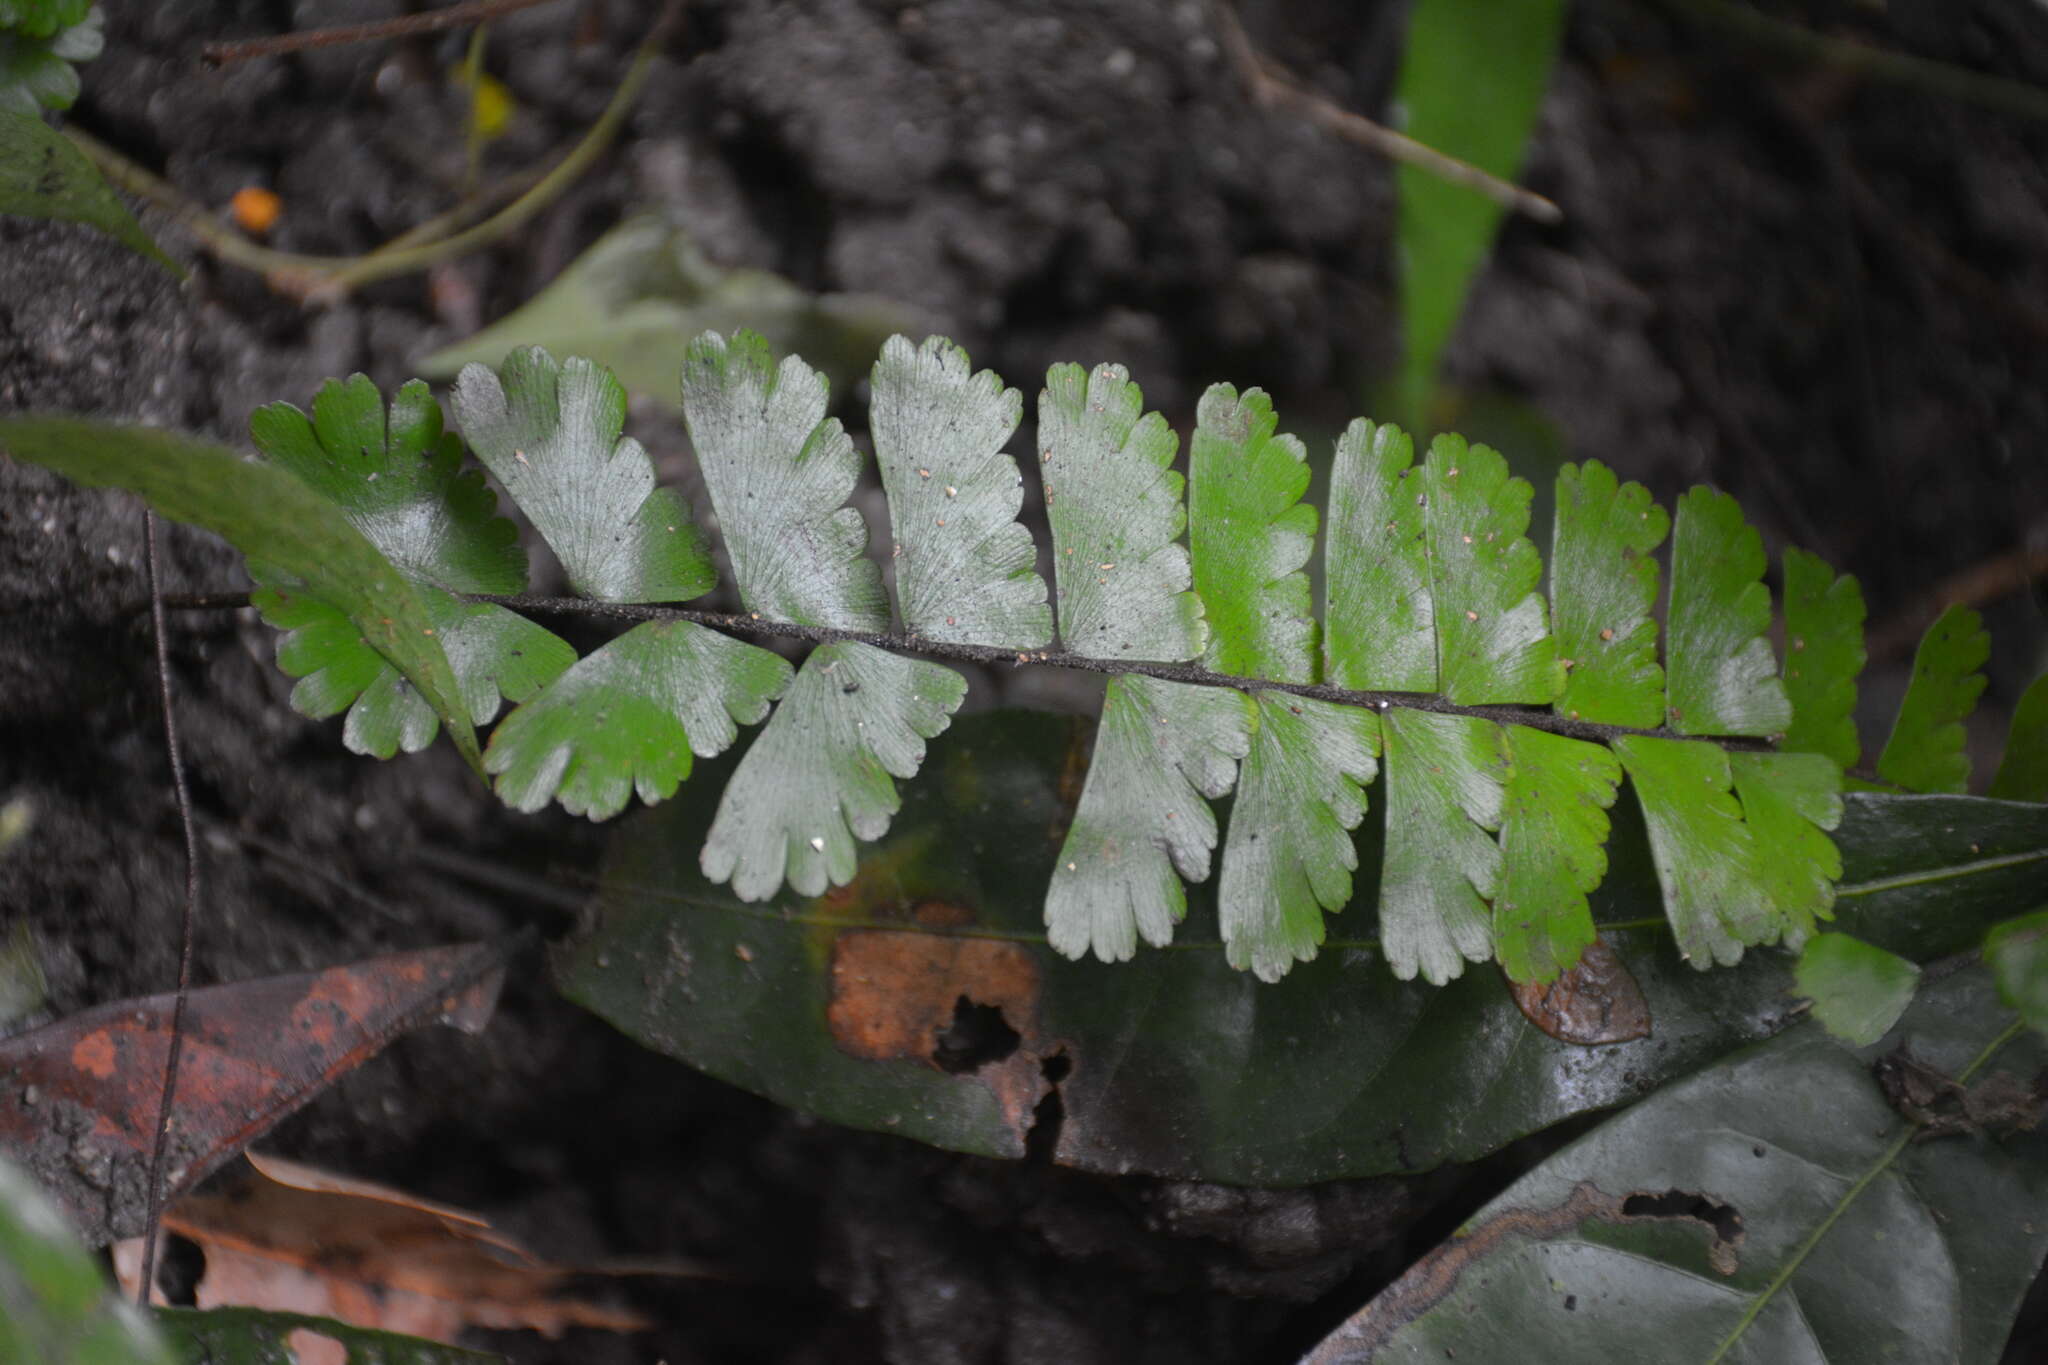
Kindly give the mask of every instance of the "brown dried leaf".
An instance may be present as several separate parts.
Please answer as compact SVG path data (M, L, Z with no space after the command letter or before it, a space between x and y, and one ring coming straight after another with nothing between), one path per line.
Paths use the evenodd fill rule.
M1596 939L1586 949L1579 962L1547 986L1533 983L1510 983L1514 999L1524 1015L1542 1031L1563 1042L1589 1047L1637 1040L1651 1035L1651 1018L1648 1003L1633 975L1604 939Z

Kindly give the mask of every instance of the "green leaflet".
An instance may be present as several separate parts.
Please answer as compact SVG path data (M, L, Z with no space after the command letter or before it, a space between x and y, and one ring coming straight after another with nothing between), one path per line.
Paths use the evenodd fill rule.
M514 594L526 590L527 564L513 524L497 515L496 499L477 470L463 470L461 441L443 430L441 410L423 381L409 381L392 398L388 418L377 387L366 375L356 374L345 381L329 380L318 391L311 416L283 401L256 410L249 427L258 450L341 510L351 524L407 576L455 592Z
M1386 843L1379 898L1382 948L1396 976L1405 981L1419 974L1438 986L1462 974L1465 961L1483 962L1493 955L1492 914L1487 902L1495 896L1501 882L1502 850L1489 832L1500 828L1510 760L1502 728L1488 720L1396 708L1383 712Z
M2048 674L2043 674L2028 687L2015 707L2000 766L1987 792L1989 796L2011 800L2048 802Z
M855 642L820 646L809 656L771 720L727 784L700 859L709 881L730 883L741 900L766 900L786 882L798 893L812 897L853 878L857 858L855 842L882 838L900 804L893 778L913 778L924 760L924 741L942 732L967 692L965 679L941 665L907 659Z
M98 10L67 6L62 13L54 8L18 27L0 24L0 115L38 118L44 109L61 110L70 108L80 92L80 79L74 64L98 58L104 47L102 17ZM155 254L153 247L142 254Z
M46 125L34 112L12 112L0 107L0 213L82 223L106 234L183 280L187 272L160 250L90 160L70 140ZM60 63L63 71L77 81L68 64ZM4 91L0 91L0 106L5 105Z
M844 505L860 474L861 457L836 419L826 419L827 389L823 377L792 355L776 365L764 338L742 330L729 343L713 332L697 338L687 353L681 382L684 413L701 471L716 510L742 601L751 612L771 619L839 629L883 631L889 627L889 607L876 566L865 557L868 530L858 511Z
M1506 783L1500 833L1503 872L1492 915L1493 942L1503 969L1512 981L1547 983L1575 965L1596 934L1586 896L1601 884L1607 870L1608 808L1612 806L1622 773L1614 754L1601 746L1520 726L1508 726L1505 734L1513 768Z
M452 399L460 428L474 451L550 545L576 593L605 602L683 601L707 592L717 580L705 539L676 491L656 488L653 466L638 442L622 437L626 402L624 390L608 371L576 356L560 363L537 346L514 351L497 373L481 365L466 366L456 381Z
M2032 1028L2048 1034L2048 908L2001 923L1987 933L1983 952L1996 980L2001 1001L2018 1012Z
M1912 792L1963 792L1971 770L1964 726L1987 682L1981 669L1989 654L1989 638L1976 611L1960 604L1949 607L1929 628L1917 649L1911 681L1877 766L1879 776Z
M1745 522L1732 497L1700 486L1680 498L1673 539L1667 658L1667 717L1671 729L1689 735L1769 735L1782 733L1792 722L1792 710L1765 633L1770 625L1770 596L1760 579L1766 565L1759 534Z
M1364 789L1377 773L1379 726L1373 712L1280 693L1255 692L1256 722L1233 802L1218 893L1218 912L1227 959L1233 967L1252 970L1262 981L1277 981L1296 960L1311 960L1324 937L1323 911L1338 912L1350 901L1357 856L1350 834L1367 811Z
M1504 458L1486 446L1468 446L1460 436L1442 434L1433 441L1425 465L1425 520L1442 692L1456 704L1549 703L1562 693L1566 674L1549 631L1547 603L1536 589L1543 569L1536 549L1524 536L1532 490L1527 481L1509 476Z
M1819 933L1807 941L1795 972L1795 990L1813 1001L1813 1016L1831 1035L1858 1048L1874 1044L1892 1028L1911 1002L1921 977L1918 965L1845 933Z
M157 1308L154 1320L187 1365L295 1365L306 1357L293 1349L293 1338L300 1333L340 1344L346 1353L342 1365L502 1365L503 1357L406 1335L355 1326L331 1319L290 1312L232 1307L211 1309Z
M687 622L649 622L635 627L581 660L495 728L485 759L485 770L497 776L497 794L509 805L531 813L555 797L569 812L600 821L618 813L635 792L648 804L668 798L691 769L693 753L709 757L732 745L739 725L757 723L789 685L793 670L778 655Z
M1338 440L1331 481L1329 525L1326 540L1324 656L1326 681L1349 690L1431 692L1437 688L1436 636L1430 589L1421 473L1413 468L1413 443L1398 427L1356 419Z
M0 1159L0 1360L37 1365L169 1365L171 1358L145 1318L107 1286L102 1270L36 1180L10 1162Z
M1269 396L1255 388L1240 395L1230 384L1212 385L1200 400L1190 454L1190 547L1194 587L1203 604L1211 635L1201 663L1214 673L1302 684L1314 681L1316 632L1305 565L1313 549L1317 520L1315 508L1300 501L1310 482L1302 444L1292 436L1275 434L1277 422Z
M1015 460L1001 450L1020 421L1022 398L990 371L973 372L966 352L937 336L914 348L903 337L891 337L872 370L871 433L890 509L897 599L903 622L911 634L937 640L1028 650L1044 647L1052 640L1052 619L1031 533L1016 520L1022 499L1022 477Z
M1865 608L1857 579L1850 575L1838 575L1820 558L1793 546L1784 551L1784 611L1787 648L1783 680L1794 714L1780 747L1785 750L1825 754L1844 770L1856 765L1861 751L1854 716L1857 693L1856 680L1866 660L1863 639Z
M140 494L162 515L218 533L248 556L258 581L288 577L347 617L359 638L406 675L448 727L453 742L473 766L477 761L476 739L447 658L436 639L430 617L418 591L336 508L287 472L242 460L224 447L147 428L74 418L0 418L0 448L87 486L125 488ZM341 704L368 685L373 672L356 683Z
M1665 910L1683 956L1698 969L1738 962L1745 946L1773 938L1772 904L1757 882L1755 844L1733 794L1729 755L1712 744L1627 735L1611 745L1634 785L1646 818L1653 858L1665 898Z
M1657 626L1652 616L1658 589L1658 567L1652 553L1669 533L1669 516L1639 483L1620 483L1612 472L1596 460L1583 465L1565 464L1557 474L1551 569L1552 629L1567 671L1565 689L1554 705L1559 714L1594 722L1648 729L1658 727L1664 714L1664 677L1656 655Z
M1206 881L1217 836L1216 816L1207 802L1231 791L1241 759L1249 752L1257 708L1243 692L1125 675L1111 678L1082 794L1055 865L1043 912L1051 947L1074 959L1092 951L1106 963L1131 959L1139 937L1157 948L1168 944L1187 907L1182 881Z
M1832 759L1820 754L1736 752L1726 756L1756 857L1755 884L1770 905L1775 928L1772 938L1796 949L1814 929L1816 919L1832 919L1836 881L1842 874L1841 858L1827 832L1837 828L1842 815L1841 772Z
M1183 477L1170 469L1178 440L1157 412L1142 415L1143 395L1122 366L1105 364L1090 371L1065 363L1051 368L1040 396L1038 437L1044 498L1052 532L1060 635L1068 650L1099 658L1175 662L1198 658L1210 637L1201 599L1192 591L1189 554L1176 540L1184 528Z

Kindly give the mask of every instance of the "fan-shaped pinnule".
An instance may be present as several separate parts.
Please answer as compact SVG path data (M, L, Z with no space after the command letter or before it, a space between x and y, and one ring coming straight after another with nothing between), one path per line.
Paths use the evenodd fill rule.
M1465 961L1485 961L1493 952L1491 904L1501 884L1502 851L1492 834L1501 827L1505 784L1511 763L1501 726L1483 718L1390 707L1382 716L1386 838L1379 898L1382 946L1395 975L1406 981L1418 975L1439 986L1463 973Z
M1587 896L1605 880L1610 823L1606 812L1613 804L1623 771L1613 753L1601 745L1512 724L1504 728L1511 769L1505 786L1501 826L1502 878L1493 906L1492 924L1496 955L1511 981L1547 983L1576 965L1597 934Z
M712 500L744 606L761 617L815 627L880 632L890 627L889 608L877 567L866 555L868 532L859 511L844 505L860 475L861 457L837 420L827 418L827 384L822 376L793 355L776 362L764 337L743 330L729 340L709 331L689 345L681 381L684 414L707 490Z
M1794 715L1767 636L1771 614L1770 595L1761 578L1766 565L1760 534L1746 523L1734 499L1716 490L1698 486L1680 498L1673 536L1666 660L1667 724L1676 733L1691 735L1768 736L1784 733Z
M1786 650L1782 680L1794 714L1780 744L1781 750L1825 754L1844 770L1857 764L1861 750L1855 719L1857 680L1866 660L1863 635L1865 607L1856 577L1836 574L1819 556L1788 546L1783 554L1783 607Z
M1143 413L1143 394L1122 366L1103 364L1090 371L1065 363L1051 368L1040 396L1038 438L1043 492L1052 533L1060 638L1070 651L1098 658L1174 662L1198 658L1209 638L1201 600L1192 590L1188 552L1177 541L1186 524L1183 477L1171 468L1178 440L1159 413Z
M1657 661L1657 626L1653 616L1659 585L1658 566L1653 554L1669 532L1670 518L1640 483L1623 483L1598 460L1564 465L1557 475L1550 578L1553 629L1566 673L1565 689L1554 705L1558 714L1589 721L1651 730L1661 723L1665 707L1663 671Z
M940 336L914 347L900 335L887 341L872 371L870 429L890 511L898 613L913 637L1026 651L1043 647L1052 641L1052 617L1045 584L1036 571L1036 544L1018 517L1024 484L1015 459L1002 451L1022 416L1022 397L990 371L973 372L966 352Z
M452 394L458 424L474 451L554 551L572 588L580 595L609 602L683 602L707 592L717 581L706 541L679 493L657 487L653 465L639 443L623 436L626 393L609 371L577 356L558 362L538 346L514 350L497 372L479 363L463 367Z
M1961 792L1966 789L1971 768L1965 725L1987 683L1981 668L1989 656L1989 639L1978 611L1959 604L1948 607L1928 629L1917 648L1912 676L1877 766L1880 777L1915 792Z
M1564 690L1565 672L1550 634L1548 604L1537 589L1543 566L1534 545L1525 538L1532 490L1527 481L1509 475L1504 458L1486 446L1471 446L1455 435L1439 435L1432 443L1423 471L1424 516L1442 693L1460 706L1491 703L1550 703Z
M1330 511L1325 548L1323 649L1326 681L1351 690L1427 693L1438 690L1436 637L1424 519L1426 503L1421 472L1413 465L1413 442L1399 427L1355 419L1338 440L1331 476Z

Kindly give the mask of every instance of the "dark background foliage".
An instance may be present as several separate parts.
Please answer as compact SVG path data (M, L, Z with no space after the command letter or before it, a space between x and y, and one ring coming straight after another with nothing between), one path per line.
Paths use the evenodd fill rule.
M1201 0L1010 4L1005 0L699 0L613 154L519 237L429 276L379 284L339 307L303 312L248 275L204 265L190 290L83 230L0 218L0 405L134 417L241 441L250 409L358 368L394 386L417 358L522 302L629 209L654 208L687 227L719 264L770 267L815 290L873 291L911 303L1028 393L1051 360L1121 360L1177 422L1211 380L1266 385L1295 429L1320 432L1365 409L1398 355L1389 168L1287 112L1257 108L1232 74ZM1875 629L1910 639L1919 594L1952 575L2048 543L2048 127L1923 91L1780 59L1650 3L1575 4L1525 181L1564 206L1561 227L1510 222L1448 358L1453 424L1497 438L1512 460L1598 457L1665 498L1700 480L1735 492L1771 543L1799 542L1863 578ZM642 1053L550 995L533 953L484 1037L420 1035L353 1077L267 1141L274 1148L487 1211L557 1257L681 1254L735 1266L743 1283L634 1288L663 1326L650 1340L493 1341L522 1360L1045 1362L1288 1360L1521 1167L1514 1151L1476 1170L1280 1193L1096 1177L957 1157L813 1124ZM223 981L521 928L565 933L598 837L559 813L519 819L488 803L449 753L376 766L289 711L267 633L247 618L180 616L172 655L206 854L199 977ZM0 917L32 925L51 980L46 1017L170 984L181 860L154 707L135 505L0 465L0 792L35 802L33 838L0 867ZM394 1L112 4L106 55L87 69L76 120L210 205L256 183L283 196L277 246L358 253L448 205L460 164L460 99L444 83L461 39L329 50L206 72L201 41L388 16ZM491 164L523 166L588 125L618 77L651 7L595 0L531 10L495 26L490 59L522 110ZM1783 8L1811 28L2048 85L2048 11L2032 2L1844 4ZM1251 37L1344 107L1377 110L1393 77L1404 6L1343 0L1247 0ZM2042 662L2042 597L2020 590L1993 601L1992 717ZM230 552L175 529L168 538L174 591L239 583ZM566 888L556 897L481 888L458 869L485 862ZM681 448L678 425L643 411L634 430L661 457ZM1906 659L1892 651L1865 689L1885 713Z

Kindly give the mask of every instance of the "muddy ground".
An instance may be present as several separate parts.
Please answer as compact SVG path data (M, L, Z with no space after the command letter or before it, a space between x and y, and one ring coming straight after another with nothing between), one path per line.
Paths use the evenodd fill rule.
M773 268L809 289L878 292L915 305L1021 387L1053 360L1123 360L1170 416L1216 378L1264 385L1305 422L1343 419L1398 355L1390 288L1391 177L1383 163L1284 112L1255 108L1224 62L1212 13L1198 0L1012 4L1005 0L699 0L613 154L521 234L454 267L311 312L200 256L161 215L146 220L196 271L186 288L85 231L0 218L0 410L58 409L143 419L241 442L250 409L358 368L392 386L415 358L521 302L627 211L652 208L687 226L717 262ZM1458 384L1537 413L1575 458L1597 457L1669 497L1698 480L1734 491L1773 544L1798 541L1863 578L1875 626L1897 628L1932 584L2048 538L2048 127L1910 86L1782 60L1725 31L1621 0L1576 5L1526 180L1566 208L1563 226L1509 225L1448 362ZM529 950L481 1039L434 1031L402 1042L268 1138L271 1148L483 1210L560 1259L678 1254L730 1267L742 1282L630 1288L660 1328L644 1337L489 1338L522 1361L1240 1362L1289 1360L1517 1169L1512 1155L1478 1171L1278 1193L1107 1178L954 1156L810 1122L640 1051L549 993L541 953ZM519 930L568 933L575 901L480 891L435 854L488 860L573 888L601 845L580 821L499 811L445 751L381 766L343 752L338 729L294 716L267 632L244 613L179 614L172 667L205 849L199 979L231 980ZM182 860L156 716L135 505L0 464L0 794L34 802L33 838L0 867L0 916L33 927L50 983L44 1019L171 983ZM78 121L209 206L254 183L282 195L281 248L359 253L448 205L460 170L459 102L443 83L460 39L351 47L206 71L200 42L388 16L390 0L113 4L106 55L87 70ZM520 107L490 166L506 172L547 154L595 117L650 7L594 0L537 7L497 25L489 59ZM1795 5L1809 26L1990 73L2048 85L2048 11L2028 0L1874 6ZM1400 4L1246 0L1251 37L1346 107L1378 109L1394 68ZM2043 597L2023 589L1991 597L1994 713L2043 662ZM238 559L200 534L168 533L172 591L235 588ZM682 447L677 426L641 410L634 431L659 455ZM1896 651L1866 688L1875 712L1901 684Z

